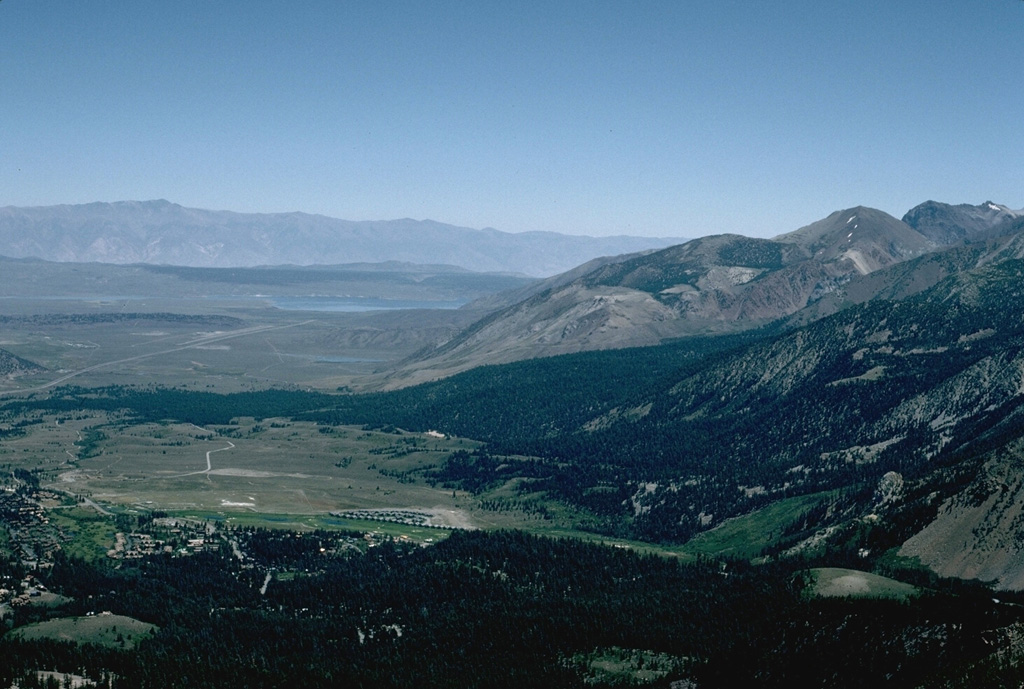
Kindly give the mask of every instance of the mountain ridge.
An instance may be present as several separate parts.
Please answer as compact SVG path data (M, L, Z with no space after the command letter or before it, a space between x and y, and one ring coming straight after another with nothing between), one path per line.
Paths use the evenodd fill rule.
M489 228L478 230L428 220L352 221L299 212L261 214L188 208L162 199L151 201L94 202L89 204L0 208L0 253L14 258L36 257L55 261L168 264L199 267L238 267L290 263L298 265L395 261L454 265L480 272L514 272L540 277L567 271L597 256L621 254L671 245L685 239L619 236L592 237L544 232L509 233Z
M879 278L882 273L920 257L958 247L938 244L902 221L879 210L859 206L834 212L821 220L770 240L736 235L712 235L667 248L604 263L583 274L551 282L547 289L525 293L522 301L505 305L458 335L421 354L389 378L387 385L393 387L433 379L482 364L605 348L653 345L677 337L731 332L822 317L853 303L862 303L891 288L893 277ZM991 219L961 233L981 243L988 235L1011 231L1021 219L1009 211L990 212ZM948 267L930 274L924 268L902 279L918 282L914 290L921 291L949 273ZM928 202L933 220L946 212L954 223L964 209Z
M1006 206L987 201L977 205L963 204L952 205L929 200L913 208L903 216L903 222L938 244L947 245L966 240L973 239L1002 225L1024 216L1024 210L1012 210Z

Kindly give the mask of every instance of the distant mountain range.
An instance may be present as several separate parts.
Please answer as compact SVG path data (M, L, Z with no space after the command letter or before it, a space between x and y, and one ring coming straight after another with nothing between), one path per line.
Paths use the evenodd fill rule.
M597 257L661 248L686 241L682 238L615 237L588 237L545 232L508 233L492 229L470 229L427 220L350 221L303 213L252 214L187 208L164 200L36 207L0 207L0 255L16 258L32 257L63 262L141 263L209 267L234 267L291 264L300 265L368 263L396 261L420 264L447 264L481 272L508 272L540 277L558 274Z
M1006 239L1024 227L1024 212L988 202L975 206L946 204L929 201L910 210L901 221L879 210L860 206L835 212L815 223L769 240L732 235L709 236L658 251L603 261L517 293L524 298L505 305L448 341L422 354L394 377L393 385L427 380L484 364L589 350L651 345L684 336L733 332L788 322L810 321L840 310L844 306L891 294L905 295L928 288L957 268L942 261L983 263L988 255L1006 250ZM888 270L924 255L933 257L902 272ZM967 244L976 245L973 252L939 255Z

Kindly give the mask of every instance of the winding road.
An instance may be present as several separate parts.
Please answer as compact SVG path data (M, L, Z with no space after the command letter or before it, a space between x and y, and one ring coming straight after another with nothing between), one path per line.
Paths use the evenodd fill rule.
M229 450L235 448L235 446L231 441L226 441L228 446L207 451L205 455L207 465L206 469L197 471L180 474L176 475L170 478L176 478L200 474L209 474L212 468L211 455L212 453Z

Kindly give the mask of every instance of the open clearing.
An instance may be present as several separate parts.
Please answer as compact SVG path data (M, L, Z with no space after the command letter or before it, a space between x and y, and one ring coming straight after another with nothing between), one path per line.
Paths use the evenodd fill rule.
M320 514L337 511L392 508L459 509L459 497L452 499L452 491L428 486L422 473L441 464L455 449L473 449L479 444L463 439L442 439L421 434L368 431L358 427L330 428L280 419L243 419L227 427L202 428L189 424L123 423L99 413L64 423L94 438L87 449L73 440L69 446L54 445L49 430L66 441L78 435L46 425L32 429L32 440L18 439L43 467L54 467L52 484L62 490L112 504L149 510L215 512L226 516L235 512L309 514Z
M120 649L130 649L157 629L155 625L143 622L130 617L102 613L88 616L60 618L27 625L14 630L11 634L26 641L45 638L82 644L89 643Z
M921 593L917 587L879 575L857 570L838 568L818 568L810 570L814 580L812 594L819 597L883 598L889 599L905 600Z
M694 555L722 554L737 557L750 558L755 556L782 534L784 529L803 513L826 498L828 493L818 493L780 500L751 513L730 519L710 530L699 534L683 547L684 551Z
M580 538L644 552L658 552L689 560L700 554L721 552L740 557L757 554L762 541L820 498L812 495L784 502L780 514L774 508L736 519L686 545L668 547L598 535L582 527L590 517L574 507L552 500L542 493L523 492L518 478L477 495L430 482L429 477L454 451L477 449L482 443L469 439L400 431L369 430L356 426L329 427L282 418L239 418L224 426L199 427L188 423L135 423L116 413L83 411L33 417L21 436L4 439L0 446L0 470L22 469L37 473L42 486L64 493L65 504L50 507L50 518L68 538L62 548L87 560L102 558L114 547L116 527L109 513L135 515L162 512L172 516L236 526L254 526L295 530L350 529L427 544L445 538L451 529L521 529L541 535ZM395 512L409 513L406 520L395 519ZM4 422L14 424L24 419L12 418ZM753 531L760 539L746 540Z
M475 450L481 443L463 438L445 438L436 434L321 426L282 418L236 419L229 425L204 428L184 423L133 423L116 414L85 412L47 416L25 428L26 434L0 443L0 468L38 470L41 483L72 497L90 499L116 512L135 514L163 511L176 516L240 525L255 525L294 529L339 528L370 530L422 540L442 538L447 528L524 528L535 532L573 534L576 516L571 509L547 504L547 516L519 507L485 510L489 494L478 496L431 483L428 476L456 450ZM115 531L110 520L87 503L65 506L52 512L61 527L75 539L68 547L82 557L102 556L112 545ZM501 496L509 489L500 487L491 493Z

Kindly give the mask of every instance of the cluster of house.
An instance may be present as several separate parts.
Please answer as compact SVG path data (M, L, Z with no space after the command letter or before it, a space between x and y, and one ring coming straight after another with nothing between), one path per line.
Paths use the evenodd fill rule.
M22 492L10 487L0 487L0 525L6 526L11 536L11 543L16 549L24 565L34 568L42 561L49 561L52 553L60 548L58 531L50 525L44 509L38 501L28 497ZM54 497L48 494L41 497Z
M373 509L356 509L344 511L330 511L330 515L335 517L354 520L387 522L415 526L424 526L444 530L457 530L458 527L442 524L434 524L431 513L414 510L402 509L385 509L375 508Z
M221 539L217 538L205 523L171 518L159 518L152 521L156 534L136 532L129 533L117 532L114 547L107 552L108 557L115 559L138 559L148 555L160 553L171 553L179 555L190 555L198 552L219 550L221 546Z
M44 524L49 523L43 507L37 502L28 498L21 492L12 487L2 487L0 491L0 520L15 528L27 527L37 524Z
M47 587L40 582L33 575L29 574L19 581L8 580L3 582L3 587L0 587L0 604L7 604L16 607L30 603L48 593Z
M173 552L173 547L162 540L154 538L152 535L143 533L130 533L116 532L114 547L107 551L107 556L114 559L138 559L159 552Z

